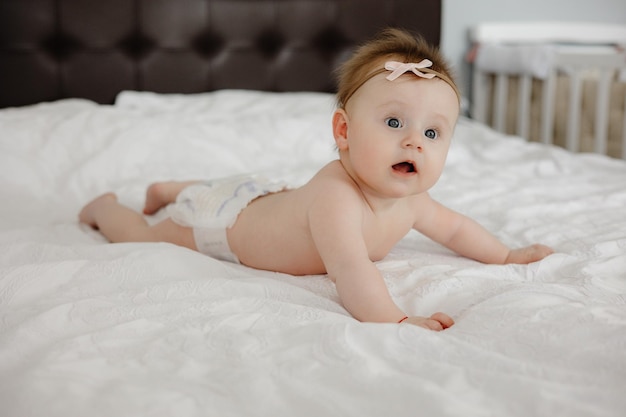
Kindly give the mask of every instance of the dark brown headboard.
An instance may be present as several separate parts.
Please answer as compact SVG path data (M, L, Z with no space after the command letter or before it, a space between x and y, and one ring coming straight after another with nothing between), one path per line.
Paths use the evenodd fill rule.
M83 97L102 103L111 103L119 91L126 90L144 90L165 93L193 93L228 88L238 88L277 91L333 91L332 70L359 44L385 26L404 27L438 45L440 37L441 0L0 0L0 107L24 105L70 97Z

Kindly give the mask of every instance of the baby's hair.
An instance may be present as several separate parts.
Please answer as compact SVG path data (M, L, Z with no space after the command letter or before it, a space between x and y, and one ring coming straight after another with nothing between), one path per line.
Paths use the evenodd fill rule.
M395 60L407 63L413 62L417 63L425 59L432 61L431 70L448 78L448 82L458 95L458 88L455 83L449 64L437 48L430 44L421 36L415 36L404 30L393 28L387 28L380 32L376 37L359 47L349 60L340 66L336 72L338 80L337 106L344 109L350 97L370 78L374 75L376 70L383 69L385 61Z

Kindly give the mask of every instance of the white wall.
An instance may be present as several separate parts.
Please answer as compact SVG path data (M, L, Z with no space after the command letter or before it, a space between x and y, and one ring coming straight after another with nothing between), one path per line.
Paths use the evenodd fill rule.
M469 81L469 69L464 60L465 53L469 47L468 30L471 26L481 22L500 21L544 21L548 20L571 21L602 22L626 24L626 0L443 0L441 50L454 66L456 71L459 84L464 94L468 95Z

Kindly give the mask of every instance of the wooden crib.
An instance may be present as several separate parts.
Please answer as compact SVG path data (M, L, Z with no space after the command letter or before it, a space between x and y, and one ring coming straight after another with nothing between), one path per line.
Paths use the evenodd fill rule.
M545 45L550 45L536 66L544 68L522 68L525 64L503 70L496 60L516 53L514 48L523 48L515 41L516 31L512 30L505 41L498 39L494 44L490 39L498 36L491 30L493 25L477 27L472 33L474 44L473 56L472 101L472 117L491 126L500 132L518 135L528 140L559 145L576 152L595 152L626 159L626 52L618 43L622 35L626 40L626 28L612 26L613 31L604 38L584 40L563 36L543 39ZM542 47L537 41L542 35L541 28L549 29L548 24L542 24L529 33L535 33L531 49L538 52ZM497 52L481 64L479 55L482 48L488 48L497 44ZM597 31L585 30L581 33L597 33ZM490 67L489 61L497 63Z

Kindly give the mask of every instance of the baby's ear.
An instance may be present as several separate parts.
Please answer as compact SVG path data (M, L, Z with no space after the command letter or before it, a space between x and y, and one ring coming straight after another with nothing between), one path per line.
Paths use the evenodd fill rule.
M332 128L337 148L340 150L344 150L348 148L347 133L348 135L348 117L344 109L337 109L333 115L332 122Z

